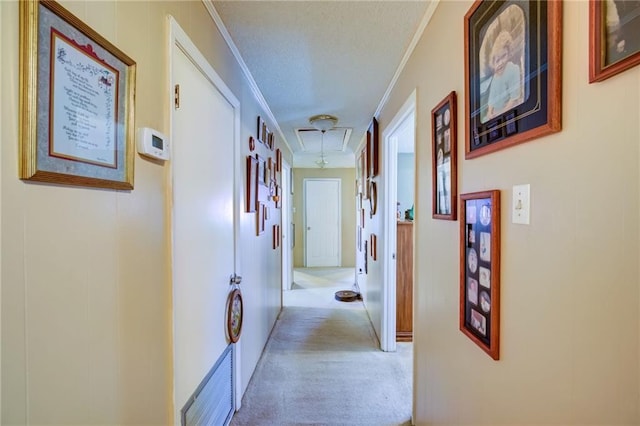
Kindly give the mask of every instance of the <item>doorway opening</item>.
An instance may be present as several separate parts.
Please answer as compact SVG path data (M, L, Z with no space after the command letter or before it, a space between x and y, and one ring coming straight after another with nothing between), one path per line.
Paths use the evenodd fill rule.
M383 300L381 348L385 351L409 352L413 360L413 324L414 226L414 213L416 201L415 145L416 123L416 91L414 90L397 113L383 134L384 152L383 171L385 178L383 183L386 196L383 207L383 233L386 243L383 250ZM412 418L415 418L415 407L412 403ZM413 373L409 380L413 389Z
M381 347L385 351L395 351L397 340L411 341L413 316L413 233L415 197L415 126L416 94L415 89L388 126L383 135L385 151L383 166L384 174L384 191L385 195L383 230L385 240L383 268L384 279Z

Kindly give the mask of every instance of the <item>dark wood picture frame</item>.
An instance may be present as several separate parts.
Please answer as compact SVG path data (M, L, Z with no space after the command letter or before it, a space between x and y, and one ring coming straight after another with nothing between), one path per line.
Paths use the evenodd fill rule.
M364 262L364 270L365 274L368 274L368 244L369 244L367 240L365 240L364 245L364 252L363 256Z
M269 142L269 138L270 132L264 120L260 115L257 118L257 133L256 131L258 141L262 144L271 149Z
M260 143L264 144L265 142L263 138L263 129L266 126L261 116L258 116L257 119L256 138Z
M267 163L265 159L256 153L257 167L257 180L259 184L264 186L268 186L269 182L269 171L267 167Z
M272 249L277 249L280 245L280 225L275 224L272 228L273 232L273 234Z
M277 172L281 172L282 170L282 153L280 149L278 148L277 147L275 156L276 158L276 170Z
M369 171L368 176L371 178L376 177L379 173L379 129L378 122L374 116L368 128L367 133L367 139L369 147L368 153L369 157Z
M245 212L251 213L256 211L256 207L258 196L258 160L253 156L246 156L246 184L245 188L246 194L246 205Z
M452 91L431 111L432 127L432 214L433 219L457 220L457 103L456 92Z
M239 288L235 288L229 293L227 304L227 331L228 337L231 343L235 343L239 340L242 329L243 317L243 303L242 294Z
M264 233L265 229L265 223L266 219L267 209L266 205L258 201L257 205L256 224L256 235L258 236Z
M371 234L370 237L370 254L373 261L377 261L377 235L375 234Z
M369 191L370 194L369 199L369 205L370 209L369 214L371 219L377 212L378 200L378 198L377 183L374 181L370 181L369 186L370 186Z
M589 83L600 82L640 64L640 4L636 1L614 1L613 4L599 0L589 0ZM608 10L612 5L614 10Z
M528 0L486 1L476 0L465 16L464 30L465 50L465 159L471 159L541 137L561 130L562 86L562 0Z
M500 331L500 190L460 194L461 208L460 233L460 287L459 326L460 330L490 356L495 360L499 360Z

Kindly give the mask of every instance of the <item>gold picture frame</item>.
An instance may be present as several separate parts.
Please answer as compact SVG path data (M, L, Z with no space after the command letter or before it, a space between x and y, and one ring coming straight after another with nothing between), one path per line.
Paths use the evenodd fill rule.
M226 314L227 320L226 322L227 334L230 343L236 343L239 339L242 331L243 319L243 300L240 288L234 288L229 294L227 302Z
M24 180L70 185L129 190L133 189L135 136L134 125L134 102L136 62L56 2L50 0L20 1L20 150L19 177Z

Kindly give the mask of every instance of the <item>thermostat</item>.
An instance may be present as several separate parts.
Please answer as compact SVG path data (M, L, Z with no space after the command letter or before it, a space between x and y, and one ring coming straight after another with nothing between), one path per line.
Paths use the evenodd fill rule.
M168 138L163 134L154 129L144 127L146 128L139 128L137 136L137 146L138 152L142 155L161 160L168 160L170 156L169 149L170 148Z

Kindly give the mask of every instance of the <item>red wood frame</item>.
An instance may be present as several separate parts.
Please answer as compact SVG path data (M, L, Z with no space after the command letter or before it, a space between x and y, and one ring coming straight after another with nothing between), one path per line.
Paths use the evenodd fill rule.
M459 326L460 330L490 356L495 360L499 360L500 338L500 208L500 190L495 190L485 191L460 195L461 206L460 235L460 292L459 315ZM481 263L481 259L476 258L477 277L481 274L480 267L489 266L489 279L490 309L488 315L482 314L480 308L475 306L480 317L489 318L489 329L488 344L481 339L466 322L466 307L468 300L467 286L469 278L475 279L476 271L472 271L468 264L467 245L471 244L468 233L470 224L474 233L474 247L480 246L479 241L481 237L472 226L477 225L477 220L470 220L466 204L466 200L481 200L484 199L490 200L491 209L490 214L490 224L484 225L490 227L490 262ZM480 296L481 285L476 283L476 298ZM474 217L481 216L477 210Z
M432 218L457 221L457 103L456 92L452 91L431 111L432 119ZM449 105L450 117L450 121L448 125L450 132L450 160L451 164L450 177L451 181L449 198L451 209L449 214L444 214L438 213L437 174L437 134L436 121L438 113L445 105Z
M471 150L471 126L470 83L469 56L470 20L478 8L483 4L483 0L476 0L464 17L464 23L465 101L465 159L471 159L541 137L561 130L562 112L562 0L548 0L547 5L547 49L548 53L547 64L548 70L547 93L546 97L548 105L547 112L547 122L543 125L522 132L518 132L495 143L479 148Z

